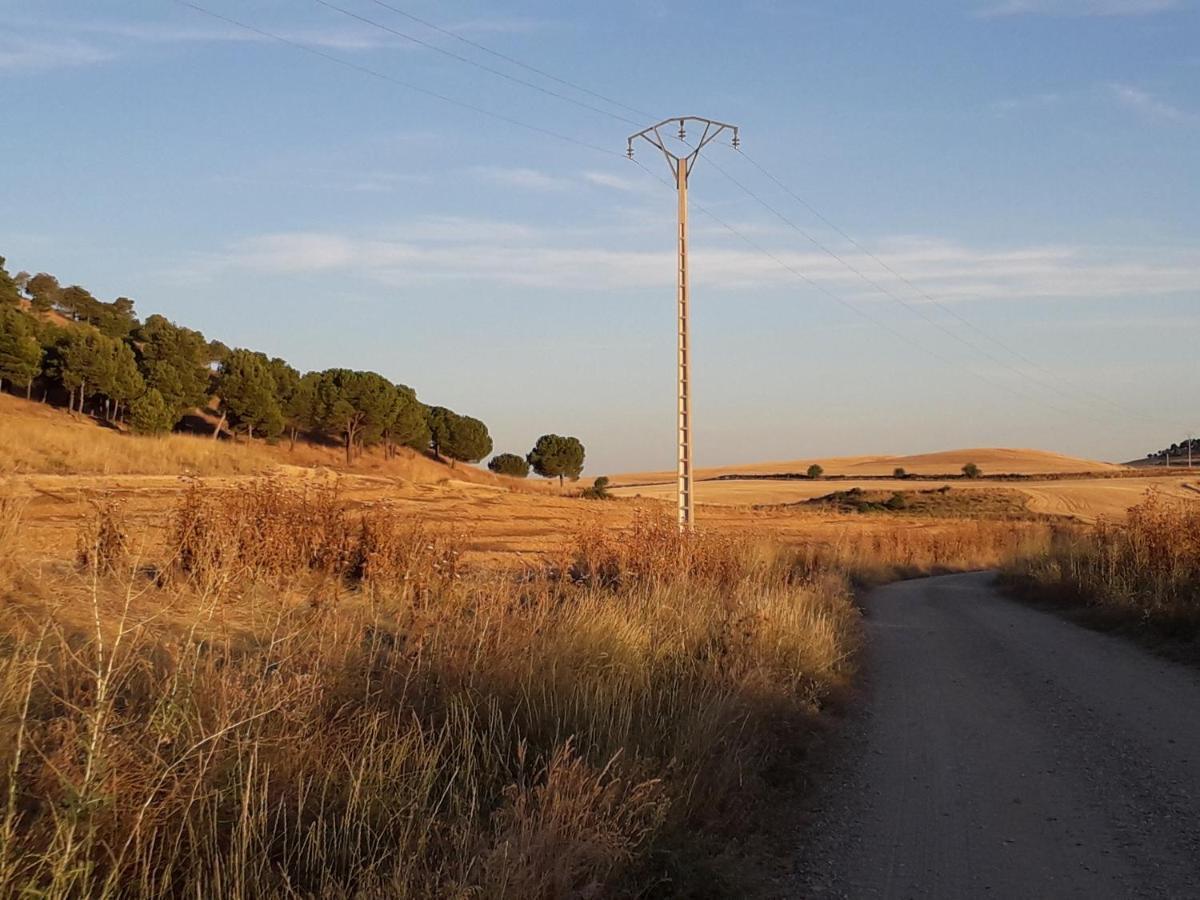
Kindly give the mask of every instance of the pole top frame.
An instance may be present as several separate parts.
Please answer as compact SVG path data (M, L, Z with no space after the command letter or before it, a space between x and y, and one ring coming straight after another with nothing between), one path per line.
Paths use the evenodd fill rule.
M739 127L699 116L669 117L633 135L628 138L627 157L633 160L634 152L634 140L642 139L658 148L666 157L673 174L678 178L682 167L683 176L690 176L691 171L702 149L724 132L732 131L732 145L735 150L740 146ZM703 130L700 139L689 154L680 156L669 150L661 132L662 128L678 123L678 139L686 142L686 130L688 122L703 124Z

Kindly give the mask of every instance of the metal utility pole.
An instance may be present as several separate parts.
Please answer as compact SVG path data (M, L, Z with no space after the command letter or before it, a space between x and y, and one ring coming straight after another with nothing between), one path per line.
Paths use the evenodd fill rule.
M702 149L726 130L732 132L732 145L736 149L739 145L738 127L700 117L686 116L666 119L631 136L628 140L627 155L631 160L634 155L634 141L641 138L659 149L665 156L675 178L678 195L677 340L677 434L678 438L677 495L678 522L681 531L689 529L694 525L693 472L693 422L691 402L691 362L689 328L688 217L687 189L690 173ZM669 150L660 129L678 123L677 139L691 148L691 152L681 156ZM688 122L704 127L696 145L686 144Z

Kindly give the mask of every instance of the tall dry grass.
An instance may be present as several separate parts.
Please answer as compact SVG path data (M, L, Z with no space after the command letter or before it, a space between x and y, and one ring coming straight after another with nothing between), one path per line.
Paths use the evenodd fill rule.
M459 562L457 539L380 512L353 514L330 492L295 492L266 482L248 493L189 493L174 512L172 550L160 559L140 559L114 504L100 504L81 534L79 563L50 573L18 570L0 611L0 795L0 895L52 897L573 897L694 891L724 896L737 888L704 859L744 828L768 794L766 775L773 762L792 752L814 713L851 674L857 619L842 577L751 541L704 534L683 538L664 519L640 518L629 533L582 533L562 554L562 564L517 575L468 571Z
M1141 622L1186 638L1200 636L1200 503L1165 499L1153 491L1141 505L1131 509L1124 524L1102 522L1087 530L1060 533L1049 551L1013 566L1010 573L1041 595L1090 607L1119 621Z
M84 426L62 415L47 419L15 414L5 422L4 439L0 444L0 474L92 474L96 475L155 474L233 475L261 473L278 464L280 460L259 445L216 442L205 436L178 434L150 437L131 436L90 424Z
M926 525L898 522L893 528L881 530L847 528L832 538L807 543L798 549L799 558L808 569L845 571L857 585L868 586L905 578L1002 567L1042 555L1048 551L1057 533L1055 526L1041 522L966 519Z

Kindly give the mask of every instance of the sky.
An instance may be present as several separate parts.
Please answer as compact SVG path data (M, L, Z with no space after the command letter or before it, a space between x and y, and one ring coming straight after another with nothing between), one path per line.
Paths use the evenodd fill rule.
M601 4L514 0L316 0L195 0L207 13L173 0L0 0L0 250L11 270L48 271L105 299L132 296L142 316L158 312L225 342L283 356L302 370L339 366L371 369L490 425L497 451L525 452L543 432L578 435L588 448L588 474L675 467L675 199L664 157L644 143L626 160L627 135L668 116L702 115L740 126L741 153L723 137L707 148L691 173L691 274L696 463L704 464L989 446L1034 447L1123 462L1199 431L1200 319L1200 0L987 0L811 3L780 0L614 0Z

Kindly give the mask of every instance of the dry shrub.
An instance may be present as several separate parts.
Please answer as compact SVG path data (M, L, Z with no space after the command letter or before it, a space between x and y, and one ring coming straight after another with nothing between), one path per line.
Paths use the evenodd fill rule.
M1151 492L1144 502L1130 510L1124 523L1101 522L1086 531L1061 532L1051 549L1015 568L1016 572L1052 594L1190 634L1200 631L1200 503L1168 500L1157 492Z
M675 520L658 508L635 510L631 527L625 531L618 531L604 525L598 520L581 528L569 544L569 571L575 580L611 586L639 584L647 585L696 579L727 586L748 575L758 566L768 564L769 560L762 557L763 541L750 535L700 529L681 532Z
M172 517L171 536L174 566L186 579L216 594L258 582L294 579L303 572L344 580L372 583L402 582L407 589L426 596L454 580L459 574L462 545L456 535L432 531L419 521L404 518L385 508L375 508L356 515L338 498L338 484L292 487L268 477L239 490L206 490L194 483L181 498Z
M703 861L750 826L770 795L767 774L777 760L797 752L810 719L850 675L857 620L843 579L832 573L805 573L784 554L741 539L679 534L672 523L647 519L605 541L588 534L570 553L589 577L463 571L457 543L377 510L359 516L329 491L290 492L265 481L246 492L189 493L175 514L175 578L151 578L130 568L86 578L49 574L25 584L21 605L41 591L44 607L36 617L0 603L0 638L16 651L0 662L0 795L13 797L0 834L0 894L51 897L574 897L640 893L651 883L668 892L734 890L735 874ZM340 578L346 589L338 607L300 602L312 574ZM212 584L238 588L239 603L220 603ZM48 623L41 639L28 630L36 620Z
M115 573L127 564L130 554L129 531L121 501L113 497L100 497L90 501L92 512L78 533L76 557L78 564L85 569L102 573Z

